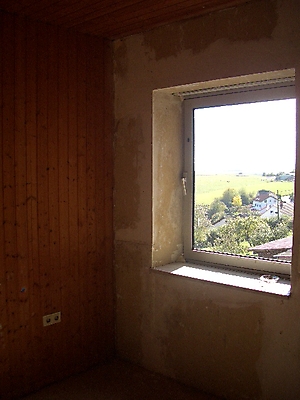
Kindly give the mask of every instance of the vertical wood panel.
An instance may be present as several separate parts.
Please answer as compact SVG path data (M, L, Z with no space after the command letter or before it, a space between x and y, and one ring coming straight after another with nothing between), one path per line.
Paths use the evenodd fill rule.
M69 246L70 251L69 256L68 288L66 302L70 303L70 311L68 322L72 332L72 337L74 341L74 354L69 361L73 362L78 353L80 346L76 348L79 344L79 339L78 337L81 333L80 315L74 315L73 310L80 310L80 288L84 279L79 273L79 264L80 252L78 246L79 242L78 221L78 198L80 195L78 191L78 146L77 103L79 79L77 68L78 60L78 50L77 37L69 34L67 43L68 45L67 57L68 67L67 86L68 100L68 111L67 115L68 127L68 192L69 196L68 200L69 204ZM78 287L78 282L82 283Z
M4 233L4 197L3 192L4 187L3 164L4 166L3 160L4 156L3 152L4 148L4 129L5 125L4 120L6 118L4 105L5 101L4 96L5 91L3 87L4 83L4 63L0 63L0 75L1 83L0 87L1 105L0 113L1 118L0 127L1 131L0 140L0 164L1 168L0 177L0 203L3 207L0 207L1 222L0 231L0 386L6 393L9 389L9 367L8 346L8 342L7 338L8 334L7 307L6 302L7 298L6 281L5 249L4 246L5 240ZM2 48L2 55L5 49L4 44L5 36L4 27L5 19L4 15L0 13L0 44Z
M97 180L103 179L104 195L104 221L105 227L104 250L104 274L105 289L104 296L106 305L105 322L105 347L107 350L107 356L111 350L114 346L114 301L113 290L114 286L113 279L113 271L110 267L113 263L113 256L110 250L113 246L113 238L111 232L111 223L113 216L113 201L112 197L113 189L113 143L111 139L111 135L114 130L114 107L113 90L110 89L113 87L113 68L112 45L111 41L105 41L104 44L104 105L104 116L103 137L102 146L104 153L105 160L104 167L103 176L100 176L99 170Z
M70 277L69 263L70 259L69 204L69 180L68 139L68 69L68 49L69 45L67 36L60 31L58 40L59 52L58 56L59 60L58 67L58 89L59 93L58 100L58 145L59 167L58 187L59 195L59 212L60 230L59 234L60 256L61 275L62 285L62 322L64 330L64 340L61 346L61 350L66 369L70 369L70 367L74 361L73 355L68 354L68 343L73 341L73 329L71 329L67 335L72 317L72 305L69 287Z
M96 351L92 352L90 348L85 349L89 362L95 362L94 359L98 357L96 343L97 339L95 336L98 330L99 321L96 310L97 306L97 301L92 301L98 297L95 289L97 270L99 274L99 267L97 263L96 230L96 184L95 180L96 158L102 156L96 153L96 132L101 135L101 129L97 123L95 116L96 112L100 113L102 109L96 110L91 106L95 104L95 92L97 84L97 75L93 68L95 64L95 59L96 55L94 52L94 43L89 42L87 50L87 123L87 174L86 178L87 182L87 253L88 257L87 262L88 268L86 272L88 277L88 294L86 299L87 303L86 321L93 320L98 329L90 331L85 330L85 334L90 342L94 344Z
M48 49L48 99L47 97L48 109L47 119L48 123L48 141L47 145L48 151L48 162L49 198L49 230L50 270L51 278L50 276L51 285L50 289L51 307L51 312L55 312L59 310L61 306L61 287L60 270L59 247L59 212L58 201L59 197L58 192L58 108L58 63L51 60L58 60L58 30L55 26L50 28L50 37Z
M14 136L15 122L14 87L15 79L14 74L15 70L14 47L15 36L14 27L14 19L5 14L3 24L3 53L6 56L2 58L3 66L3 97L4 101L3 108L3 191L4 219L3 223L4 229L4 248L5 256L4 260L7 290L6 295L7 329L7 346L9 354L9 381L18 381L19 356L21 350L18 344L18 322L17 299L18 295L17 290L17 260L16 231L15 227L16 217L15 190L15 134Z
M47 82L48 86L47 91L47 142L48 160L47 164L48 182L49 232L49 251L48 274L47 281L49 285L49 290L48 294L50 303L49 313L61 311L61 276L59 250L59 232L58 175L58 62L53 62L53 60L58 60L58 28L49 26L48 29L47 74ZM49 335L50 350L48 363L51 379L54 380L59 377L64 367L60 361L61 357L60 344L60 338L62 334L63 325L59 324L44 329L45 335Z
M104 48L104 42L96 39L91 50L94 55L92 70L98 73L92 77L94 81L93 102L99 104L99 112L94 111L93 120L96 127L100 127L99 134L95 136L95 197L95 216L96 224L94 225L96 230L93 234L96 240L95 242L97 254L96 268L101 270L101 274L95 274L93 283L94 287L94 295L97 299L96 306L94 310L95 317L98 322L99 339L105 344L105 337L106 313L101 306L105 299L105 285L103 285L105 277L105 219L103 210L105 209L105 167L106 161L104 143L104 104L105 99L101 90L104 85L104 62L103 58ZM100 291L96 289L102 284L103 289ZM98 67L96 70L96 64Z
M87 248L88 239L87 234L87 181L86 177L87 165L87 160L88 156L87 151L87 89L86 85L87 79L87 69L86 65L88 55L86 50L87 44L86 37L78 36L78 48L79 52L78 57L78 74L81 78L78 82L78 97L77 101L78 119L78 194L78 222L79 256L78 260L79 266L79 276L82 283L79 293L80 305L79 303L80 315L80 320L76 320L82 327L76 336L76 343L78 344L78 348L85 354L84 348L86 347L85 334L85 328L87 321L85 312L87 305L85 301L85 294L89 289L89 282L82 277L86 274L86 266L88 265ZM86 356L83 363L87 363Z
M27 377L32 363L32 353L30 335L30 310L28 298L29 286L28 253L27 219L26 186L26 132L24 128L25 114L25 97L26 93L25 76L26 69L25 62L25 54L26 38L24 34L26 20L22 19L15 24L15 86L14 90L15 106L15 182L16 204L16 224L17 266L17 291L18 295L15 300L18 308L18 345L20 346L19 365L17 369L20 383L26 390L28 381Z
M42 316L52 313L51 294L51 278L54 279L51 275L49 240L49 184L48 161L48 105L47 101L48 97L47 93L48 89L48 55L47 51L49 44L48 32L48 27L45 28L42 24L37 24L37 208L38 230L38 265L40 276L40 286L41 294L40 298L42 315L40 315L40 321L42 321ZM43 329L41 334L43 345L40 349L40 358L46 374L51 377L52 344L51 339L51 335L52 325L47 329Z
M39 258L38 249L38 230L37 193L37 56L38 52L37 47L37 26L26 20L26 97L25 104L26 116L25 123L27 166L26 164L27 212L28 258L29 290L30 314L31 319L30 328L30 334L32 357L31 364L29 368L28 384L31 385L34 378L38 379L40 367L36 362L42 353L42 333L41 318L42 312L40 284Z
M1 112L0 193L2 223L0 236L0 397L18 396L72 373L76 373L102 361L113 354L111 335L113 330L112 291L112 221L111 217L112 135L104 131L105 101L104 49L102 40L66 32L60 29L0 12L0 36L1 54L6 54L1 63ZM60 310L62 314L61 323L47 327L42 327L42 316Z

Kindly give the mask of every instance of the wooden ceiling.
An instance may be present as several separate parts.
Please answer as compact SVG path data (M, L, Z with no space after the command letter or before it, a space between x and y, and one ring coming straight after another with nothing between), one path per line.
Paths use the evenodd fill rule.
M148 30L158 26L172 22L206 14L215 11L235 6L250 1L248 0L0 0L0 9L9 12L27 16L33 19L73 29L80 32L109 38L112 39Z

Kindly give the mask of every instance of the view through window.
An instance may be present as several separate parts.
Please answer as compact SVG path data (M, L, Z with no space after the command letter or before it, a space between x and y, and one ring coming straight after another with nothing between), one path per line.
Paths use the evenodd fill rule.
M292 98L276 100L249 102L237 104L193 108L193 171L192 250L258 258L287 263L291 263L294 208L294 195L296 126L296 100Z

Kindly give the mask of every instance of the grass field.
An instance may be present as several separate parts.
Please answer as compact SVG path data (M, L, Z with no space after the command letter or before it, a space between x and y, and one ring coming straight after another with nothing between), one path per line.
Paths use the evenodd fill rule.
M283 195L287 195L294 192L294 182L282 182L274 181L274 178L270 178L257 175L204 175L196 175L195 179L196 193L196 204L210 204L216 198L220 198L226 189L230 188L238 190L245 189L247 193L254 193L254 195L260 190L268 190Z

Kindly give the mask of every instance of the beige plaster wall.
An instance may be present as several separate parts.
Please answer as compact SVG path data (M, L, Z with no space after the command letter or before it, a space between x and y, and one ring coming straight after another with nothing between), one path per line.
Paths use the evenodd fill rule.
M252 1L246 5L192 20L170 25L142 34L114 42L115 84L115 190L114 197L116 304L116 346L120 356L204 390L231 399L300 399L300 334L299 243L300 194L296 187L296 201L294 259L291 298L286 298L169 275L151 269L152 263L170 262L180 254L182 240L180 226L174 219L175 214L181 220L181 205L178 185L169 176L180 178L182 164L177 161L181 140L178 128L180 121L180 106L176 100L168 104L162 99L161 107L152 107L153 90L178 85L296 67L296 88L299 99L300 93L298 74L300 70L300 4L297 0ZM175 126L173 138L170 129L152 132L152 114L158 123L165 113L167 119L171 108L177 117L169 122ZM156 227L170 222L169 235L163 235Z

